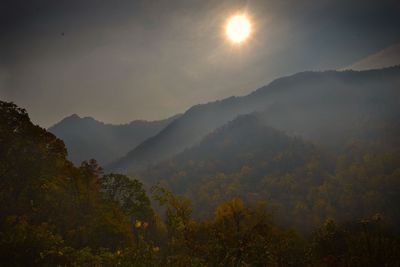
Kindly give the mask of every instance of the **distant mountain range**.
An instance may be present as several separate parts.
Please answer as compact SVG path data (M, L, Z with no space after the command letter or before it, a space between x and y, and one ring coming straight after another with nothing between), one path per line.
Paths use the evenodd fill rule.
M127 124L116 125L108 124L98 121L90 117L86 117L82 118L75 114L64 119L48 129L52 133L64 141L68 149L69 159L76 164L80 164L81 161L93 158L97 160L100 164L104 165L109 163L124 155L136 146L145 140L155 135L173 121L179 117L179 115L174 116L164 120L154 121L149 121L137 120Z
M400 66L383 69L360 71L343 71L303 72L278 79L246 96L240 97L232 97L221 100L194 106L182 114L164 120L151 122L143 121L136 121L123 125L105 124L89 117L81 118L74 114L48 129L64 141L69 151L69 157L76 165L83 160L94 158L109 171L116 171L128 173L140 171L172 157L193 146L200 143L203 138L218 128L233 120L240 115L256 112L264 124L277 129L292 136L300 136L306 140L334 148L363 132L365 123L374 128L400 117Z
M399 118L400 112L400 66L385 69L365 71L342 71L304 72L278 79L246 96L240 97L231 97L226 99L192 107L181 116L173 121L156 135L147 139L119 160L107 166L107 170L113 171L132 172L138 171L167 159L197 144L208 134L240 115L255 112L259 112L266 124L291 135L299 135L308 140L327 146L334 147L350 139L352 135L356 135L363 132L363 125L367 124L372 128Z

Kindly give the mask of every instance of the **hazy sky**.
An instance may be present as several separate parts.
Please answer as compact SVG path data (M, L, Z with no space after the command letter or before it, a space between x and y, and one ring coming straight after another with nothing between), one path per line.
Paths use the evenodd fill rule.
M30 0L0 0L0 99L14 102L28 110L34 122L46 127L73 113L113 123L122 123L137 119L158 119L182 112L192 105L230 96L246 94L278 77L300 71L335 69L349 65L371 54L400 41L400 1L364 0L266 0L262 1L186 0L137 1L133 0L82 0L78 1ZM226 41L224 26L230 15L246 11L254 26L254 32L250 40L239 48Z

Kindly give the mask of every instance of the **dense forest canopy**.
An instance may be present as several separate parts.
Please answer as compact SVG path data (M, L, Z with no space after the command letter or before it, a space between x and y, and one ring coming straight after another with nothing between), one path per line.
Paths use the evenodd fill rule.
M386 125L383 131L372 130L370 134L352 142L343 151L333 153L297 137L292 137L267 125L255 113L240 117L208 136L198 145L140 174L151 187L147 192L141 182L121 174L105 174L94 160L84 161L78 168L66 159L67 153L64 143L46 130L32 124L25 110L12 103L0 102L0 195L1 199L0 222L0 261L6 266L398 266L400 262L399 213L397 205L399 198L400 164L398 134L398 124Z

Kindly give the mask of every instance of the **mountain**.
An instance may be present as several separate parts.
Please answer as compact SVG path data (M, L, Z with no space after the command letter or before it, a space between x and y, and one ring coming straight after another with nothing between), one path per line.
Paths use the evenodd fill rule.
M183 194L189 190L195 190L200 187L203 182L209 179L215 179L220 173L228 176L242 172L243 168L248 169L257 169L257 174L288 173L310 161L315 155L319 156L319 152L314 145L299 138L290 136L265 124L261 114L256 113L241 115L204 137L200 142L169 159L153 165L139 173L143 180L150 184L154 184L161 181L167 182L172 190L178 194ZM255 173L243 175L247 183L257 182L253 179ZM224 181L219 181L218 188L223 188ZM225 196L230 192L226 187ZM228 179L230 183L236 179Z
M400 65L400 43L388 47L361 60L351 65L342 69L364 70L382 68Z
M400 221L397 205L399 195L393 187L399 184L400 145L398 137L400 133L400 119L394 124L387 124L377 129L374 123L364 122L363 131L351 136L343 149L334 152L295 136L291 136L267 125L263 112L240 116L204 137L199 143L171 158L154 165L138 173L139 178L149 184L159 183L173 192L191 198L196 217L209 217L218 203L239 197L247 203L255 203L265 200L281 224L288 226L294 226L307 232L311 230L310 225L323 223L324 219L328 217L345 221L368 217L379 212L383 213L396 221Z
M100 122L90 117L86 117L82 118L75 114L65 118L47 130L52 133L65 142L69 153L69 159L76 164L80 164L81 161L93 158L97 160L100 164L106 164L122 156L146 139L156 134L174 120L179 118L179 114L164 120L154 121L147 121L137 120L127 124L115 125Z
M146 140L131 151L124 157L108 166L108 170L129 172L139 170L168 158L198 143L204 136L238 116L256 111L263 111L265 118L272 127L295 134L303 134L306 139L326 142L329 145L334 145L347 131L352 131L355 125L366 120L373 120L378 123L382 116L389 120L393 118L398 118L400 102L400 66L385 69L365 71L342 71L304 72L278 79L246 96L240 97L231 97L223 100L195 106L191 108L156 135Z

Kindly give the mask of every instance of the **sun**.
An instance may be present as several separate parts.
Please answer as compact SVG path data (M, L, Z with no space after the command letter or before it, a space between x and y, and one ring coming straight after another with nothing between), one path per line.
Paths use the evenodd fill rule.
M251 24L248 18L244 15L235 15L230 18L227 23L226 28L226 34L229 40L233 42L238 44L244 42L250 36L251 32Z

